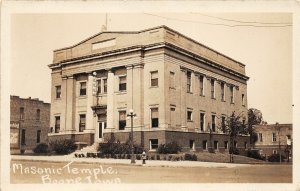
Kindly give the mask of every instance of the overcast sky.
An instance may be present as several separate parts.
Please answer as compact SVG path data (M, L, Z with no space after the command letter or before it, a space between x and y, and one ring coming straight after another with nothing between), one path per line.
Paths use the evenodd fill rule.
M274 14L268 13L264 14L238 13L227 14L191 13L172 13L172 14L148 12L141 14L126 13L122 14L108 13L108 31L137 31L161 25L165 25L193 39L243 63L246 65L246 75L250 77L248 84L248 107L262 110L264 120L270 123L292 123L292 25L292 14ZM46 102L50 102L51 72L47 65L52 64L53 50L73 45L99 32L105 21L105 14L17 14L11 17L11 94L26 97L38 98ZM278 26L282 27L267 27L265 26ZM269 23L281 23L275 25Z

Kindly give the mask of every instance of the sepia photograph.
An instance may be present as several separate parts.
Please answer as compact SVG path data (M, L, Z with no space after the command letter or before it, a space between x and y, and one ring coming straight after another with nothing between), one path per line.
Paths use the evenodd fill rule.
M2 5L1 32L1 190L25 189L36 190L44 189L81 190L273 190L300 190L299 182L295 176L297 163L295 127L296 121L295 112L295 72L298 67L295 63L296 19L300 17L295 12L296 1L290 1L282 7L281 1L272 9L263 11L262 6L257 9L236 11L236 5L232 10L214 6L208 6L207 11L201 2L186 2L187 8L173 2L135 3L74 2L74 8L67 9L64 2L38 2L10 3L4 1Z

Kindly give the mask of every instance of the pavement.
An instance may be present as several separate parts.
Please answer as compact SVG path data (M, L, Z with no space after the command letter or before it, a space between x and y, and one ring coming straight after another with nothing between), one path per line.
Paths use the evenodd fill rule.
M17 155L11 155L11 159L15 161L21 160L24 161L37 161L41 162L45 161L50 162L63 162L90 163L107 164L118 165L131 165L133 164L130 164L131 160L129 159L114 159L92 158L75 158L75 157L71 155L49 156L39 156ZM146 160L146 164L144 165L142 164L142 160L136 160L136 162L134 165L139 166L144 166L153 167L157 166L164 167L200 167L223 168L230 168L255 165L253 164L246 164L224 163L207 162L195 161L174 161L152 160Z

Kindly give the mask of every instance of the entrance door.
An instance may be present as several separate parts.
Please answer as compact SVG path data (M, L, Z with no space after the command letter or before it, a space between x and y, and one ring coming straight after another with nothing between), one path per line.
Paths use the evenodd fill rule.
M105 128L106 130L106 122L99 122L98 129L98 138L101 140L103 137L103 132Z

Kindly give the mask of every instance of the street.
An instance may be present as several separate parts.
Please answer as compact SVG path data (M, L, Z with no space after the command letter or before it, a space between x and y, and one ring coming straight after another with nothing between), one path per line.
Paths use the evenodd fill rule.
M137 166L117 164L98 164L93 163L89 164L76 162L55 162L47 161L43 162L33 161L11 160L11 184L30 183L36 184L77 183L161 183L292 183L292 165L252 165L232 167L231 168L223 167L183 167Z

